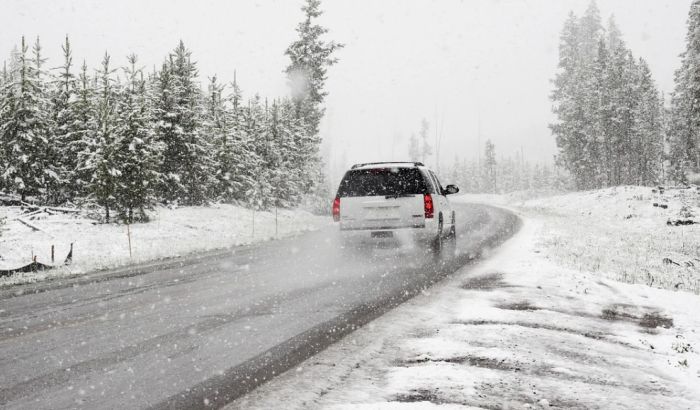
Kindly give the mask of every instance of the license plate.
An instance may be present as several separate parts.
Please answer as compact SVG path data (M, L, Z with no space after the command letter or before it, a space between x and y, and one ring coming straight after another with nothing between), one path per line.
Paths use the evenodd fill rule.
M374 238L393 238L393 232L389 231L378 231L376 232L371 232L371 237Z
M374 208L368 209L367 215L369 219L392 219L397 217L397 209L393 207L386 207L384 208Z

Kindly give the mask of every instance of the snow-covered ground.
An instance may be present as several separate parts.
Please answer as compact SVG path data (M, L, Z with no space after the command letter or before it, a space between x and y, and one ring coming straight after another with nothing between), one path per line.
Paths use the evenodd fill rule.
M665 189L662 193L657 189L629 186L563 195L514 203L527 216L547 218L546 235L542 235L540 244L544 252L559 263L578 270L593 272L602 276L630 283L642 283L655 287L700 292L700 189L695 187L688 189ZM696 222L691 225L676 225L680 222Z
M679 227L666 225L666 219L678 215L680 205L696 194L675 192L656 199L670 205L665 211L652 206L649 188L624 188L520 202L523 229L481 265L464 268L449 279L343 339L325 351L231 404L230 408L325 408L337 409L376 408L531 408L700 409L700 297L693 293L656 288L642 284L623 283L612 278L626 279L617 269L629 266L622 261L630 258L658 276L680 277L651 263L643 266L642 252L648 252L650 261L660 255L682 262L693 254L672 247L698 238L678 240L677 236L696 234L697 226ZM621 261L601 261L596 270L562 250L570 246L585 256L603 252L600 259L615 257ZM639 251L634 249L645 234L650 245ZM600 246L594 240L597 232L604 236ZM667 249L658 246L668 240Z
M51 264L51 246L54 245L56 264L61 266L73 243L73 260L71 265L48 271L14 275L10 277L0 278L0 286L39 280L51 277L80 274L88 271L177 256L199 251L218 249L272 239L275 235L275 212L256 212L240 207L222 204L205 207L160 208L155 211L150 222L128 226L112 224L95 224L92 220L60 213L53 215L43 212L30 218L21 217L41 230L36 231L16 219L22 215L18 207L0 207L0 217L6 216L6 224L0 238L0 269L16 268L31 262L33 254L42 263ZM328 224L331 218L315 216L302 210L279 210L277 216L277 238L319 228ZM129 232L131 241L131 257L129 251Z

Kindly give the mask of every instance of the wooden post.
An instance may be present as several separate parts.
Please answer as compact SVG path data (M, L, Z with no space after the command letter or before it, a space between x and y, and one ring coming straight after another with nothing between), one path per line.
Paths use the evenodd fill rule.
M53 265L55 258L55 254L54 250L55 250L53 243L51 246L51 262Z
M127 223L127 233L128 239L129 253L131 259L132 257L132 250L131 241L130 228L130 224Z

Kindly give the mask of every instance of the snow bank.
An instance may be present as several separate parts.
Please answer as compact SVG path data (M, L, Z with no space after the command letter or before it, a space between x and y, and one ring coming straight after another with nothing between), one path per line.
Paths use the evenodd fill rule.
M689 189L666 189L661 191L652 188L627 186L600 190L574 193L525 201L516 207L532 218L547 218L546 235L542 235L542 248L546 254L565 266L630 283L641 283L660 288L700 292L700 189L694 187Z
M22 283L52 277L78 274L93 270L170 257L185 255L192 252L217 249L271 239L275 237L275 212L256 212L237 206L221 204L208 207L159 208L155 211L151 222L131 225L95 224L93 220L61 214L53 215L45 213L36 216L30 223L41 230L36 231L16 219L21 215L18 207L0 207L0 217L7 216L6 230L0 237L0 269L15 268L29 263L35 255L39 262L51 264L51 245L55 247L56 264L62 264L73 242L73 263L69 266L50 271L26 274L18 274L0 279L0 285ZM316 216L302 210L279 210L277 217L277 237L283 237L322 227L329 223L329 218ZM129 232L131 240L131 256L129 250Z
M447 281L429 290L345 338L325 351L231 404L228 408L263 409L267 408L378 409L431 408L604 408L608 409L677 408L700 408L700 318L696 313L700 308L700 299L695 294L658 289L600 278L599 274L562 266L544 253L540 244L548 242L550 217L525 218L524 227L518 235L476 268L465 268Z

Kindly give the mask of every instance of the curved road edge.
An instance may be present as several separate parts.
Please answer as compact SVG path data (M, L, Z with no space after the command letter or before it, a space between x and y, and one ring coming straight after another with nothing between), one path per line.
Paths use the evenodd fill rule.
M485 251L499 246L518 232L522 225L522 220L512 211L497 207L479 204L488 210L489 221L493 226L488 235L476 239L477 254L469 253L459 254L435 267L432 272L421 272L422 268L412 268L409 274L423 275L425 280L397 289L388 296L359 306L332 319L303 332L241 364L227 370L221 375L210 378L186 391L172 396L151 407L153 409L196 409L219 408L233 401L278 375L288 370L325 349L360 327L363 326L455 272L461 267L478 262Z

